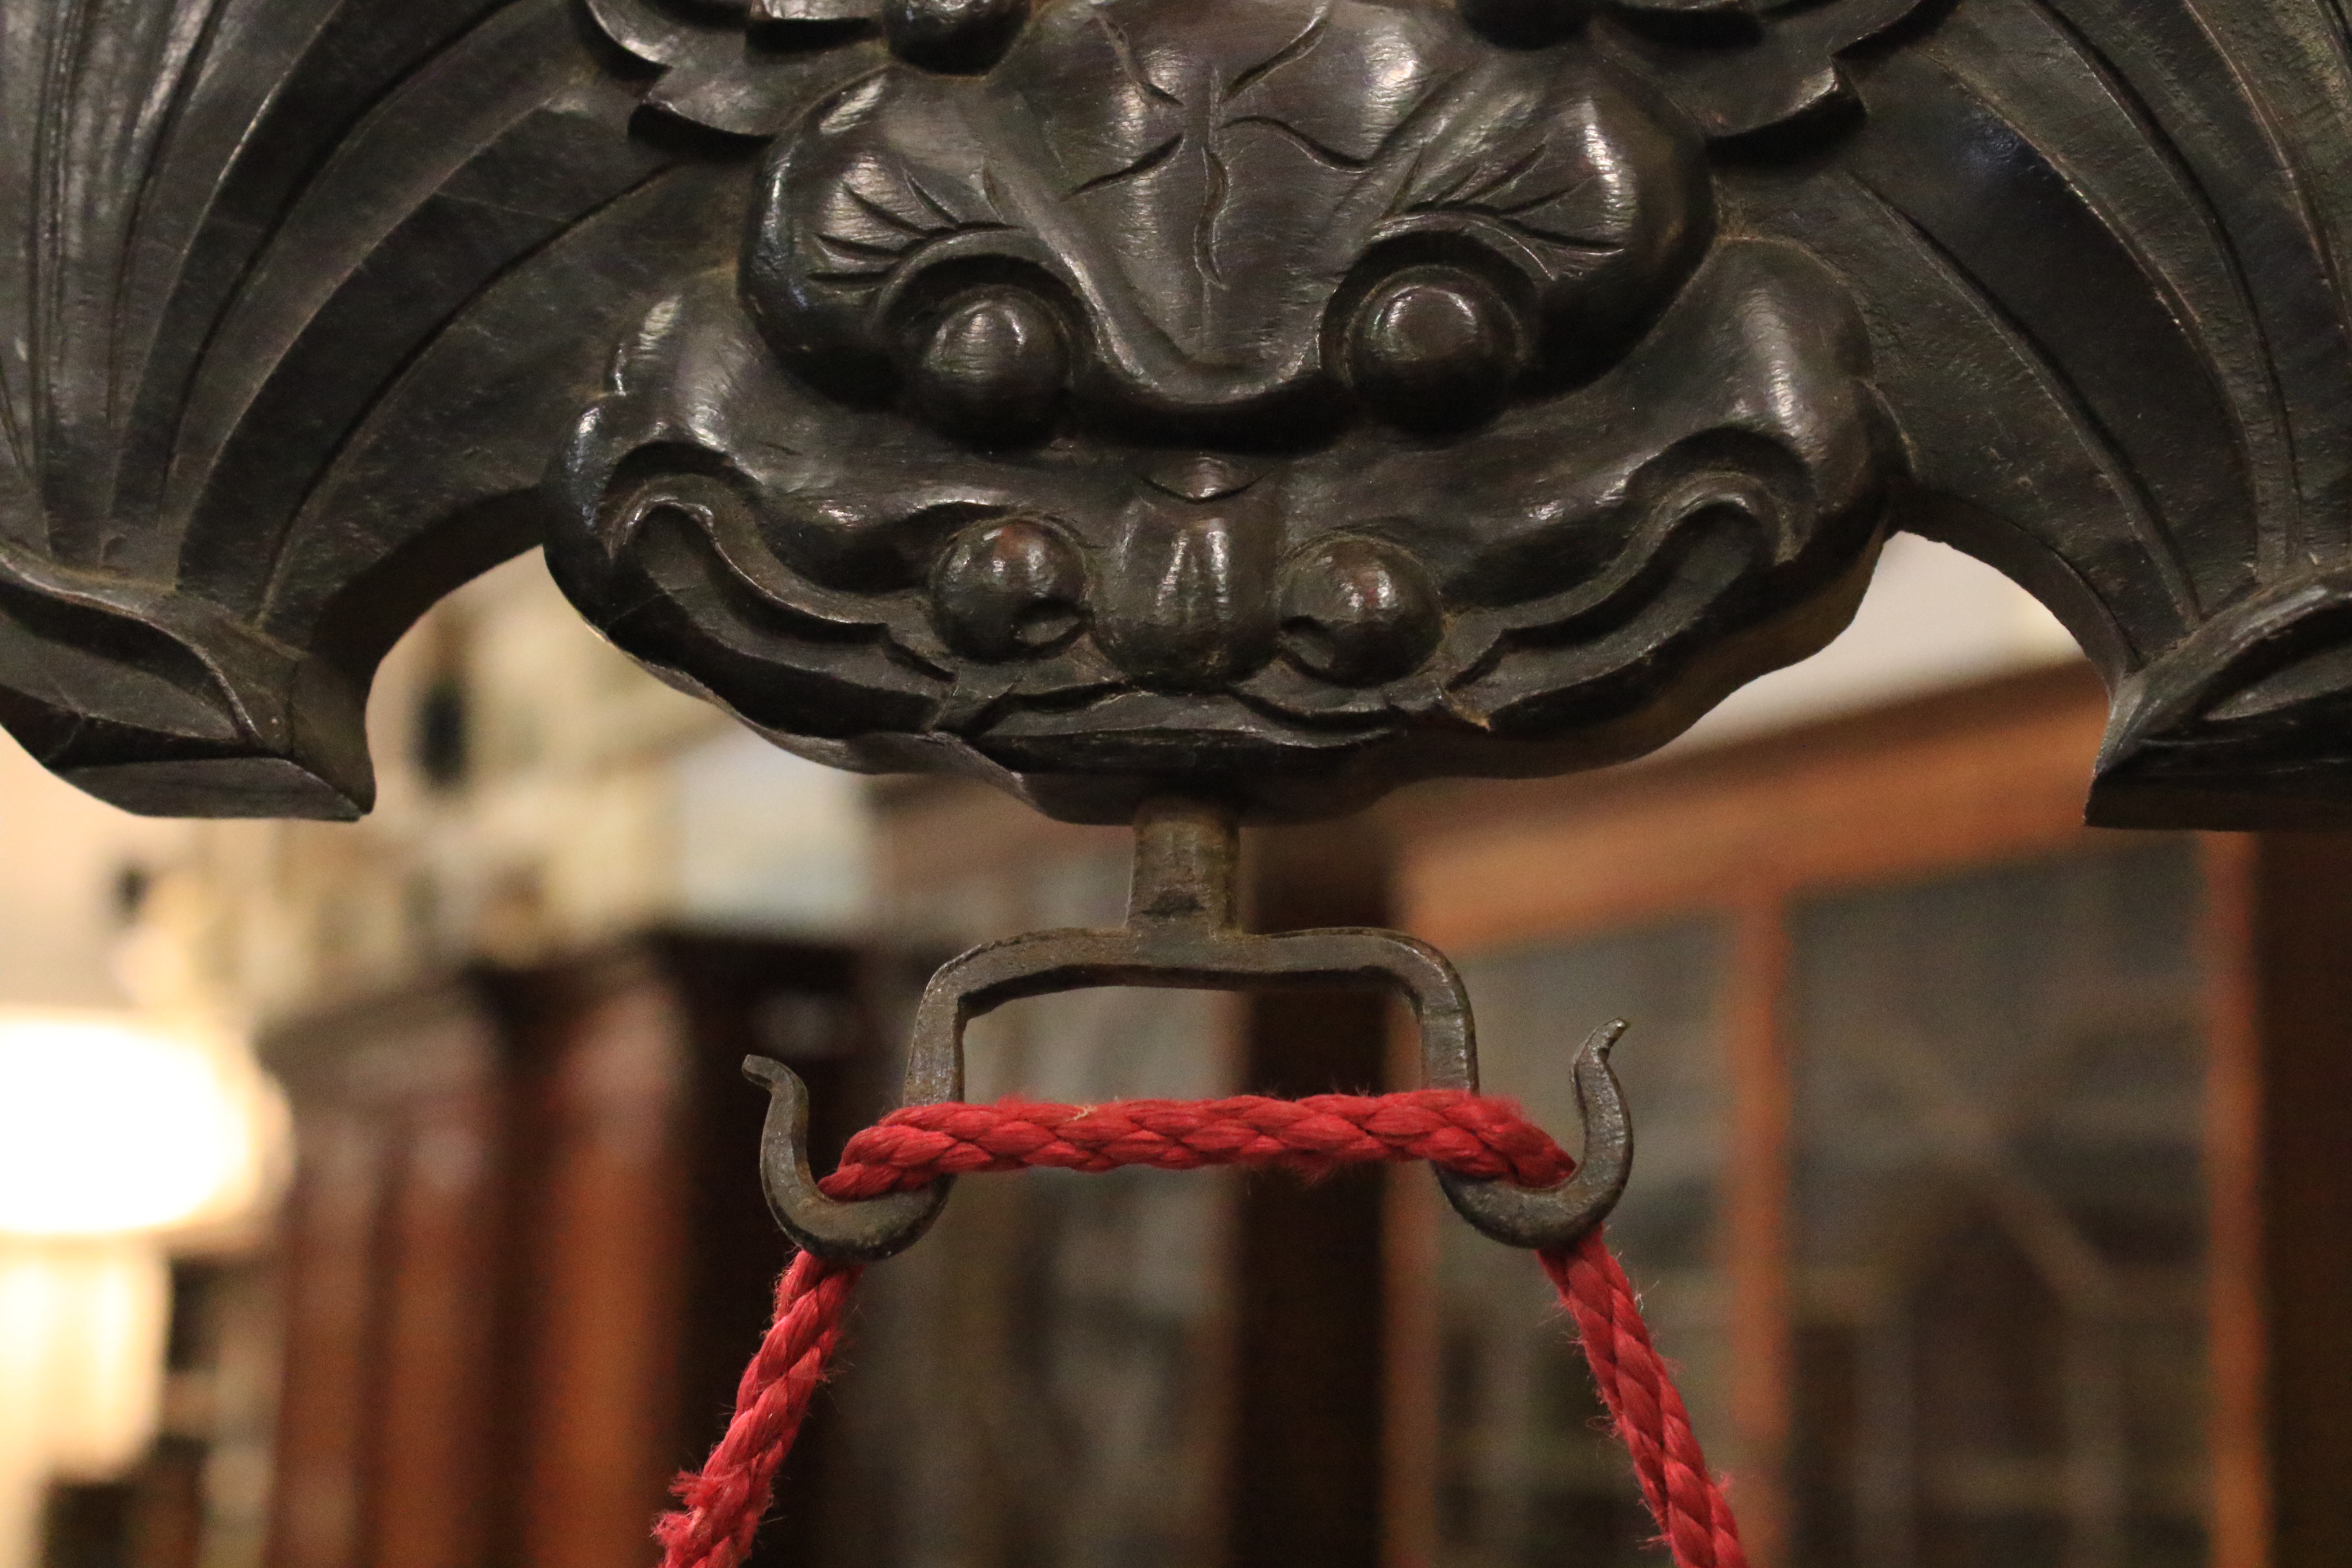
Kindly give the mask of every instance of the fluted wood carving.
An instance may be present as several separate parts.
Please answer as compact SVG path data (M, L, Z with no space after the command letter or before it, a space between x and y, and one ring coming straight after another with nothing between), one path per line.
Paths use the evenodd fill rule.
M1912 529L1982 556L2050 604L2110 680L2116 718L2090 803L2104 822L2231 826L2352 819L2352 29L2326 0L0 0L0 720L48 764L108 799L148 812L353 816L371 796L361 712L375 662L421 609L476 572L539 542L583 612L649 666L807 753L861 769L951 768L989 777L1063 816L1109 821L1172 784L1293 816L1343 809L1412 776L1588 767L1654 748L1743 679L1814 650L1845 622L1887 530Z

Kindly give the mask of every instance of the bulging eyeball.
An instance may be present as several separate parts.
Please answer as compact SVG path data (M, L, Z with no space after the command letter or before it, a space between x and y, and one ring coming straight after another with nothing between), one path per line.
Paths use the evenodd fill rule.
M970 526L953 537L932 573L930 591L940 634L958 651L982 660L1000 661L1047 652L1067 641L1084 624L1085 572L1076 552L1056 528L1034 519L1013 517Z
M1381 541L1341 535L1316 542L1294 555L1286 569L1279 605L1281 650L1289 660L1309 673L1345 687L1370 687L1395 679L1416 669L1436 648L1444 628L1437 594L1419 563L1400 548Z
M1028 0L883 0L883 32L893 52L912 65L935 71L969 73L986 69L1002 54L1027 16Z
M924 417L948 433L989 445L1013 445L1035 439L1048 428L1059 406L1070 373L1070 352L1056 311L1031 290L1009 284L972 289L950 300L932 321L908 373L914 402Z
M1450 266L1408 268L1382 281L1360 303L1349 333L1347 370L1354 387L1385 419L1409 429L1439 432L1465 428L1492 416L1506 400L1518 370L1523 347L1515 313L1492 285L1470 271Z

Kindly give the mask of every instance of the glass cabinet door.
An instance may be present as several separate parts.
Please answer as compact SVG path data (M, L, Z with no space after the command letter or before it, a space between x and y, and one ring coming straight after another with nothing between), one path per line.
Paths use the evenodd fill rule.
M1922 883L1822 897L1794 909L1789 1019L1797 1072L1793 1156L1797 1336L1794 1560L1813 1568L2179 1568L2205 1562L2205 1197L2200 1162L2204 1052L2194 942L2200 880L2192 844L2175 839Z
M1235 1172L1175 1173L1133 1168L1097 1175L1051 1170L964 1180L931 1235L862 1282L841 1404L852 1461L835 1491L831 1568L1207 1568L1218 1559L1220 1329L1229 1293L1227 1222ZM1202 992L1108 989L1030 998L973 1021L968 1034L968 1098L985 1102L1007 1096L1083 1104L1129 1098L1209 1098L1232 1090L1228 1001ZM1031 868L1004 928L1114 925L1124 914L1128 861L1119 851L1045 862Z
M1672 1357L1703 1443L1724 1442L1726 1301L1717 1237L1728 1106L1718 1012L1727 942L1717 922L1696 921L1571 943L1533 946L1471 958L1461 966L1475 1008L1484 1089L1516 1100L1541 1124L1573 1144L1579 1112L1570 1068L1585 1035L1621 1015L1633 1024L1614 1057L1637 1126L1636 1177L1609 1225L1610 1239L1641 1290L1646 1317ZM1441 1421L1438 1457L1438 1537L1441 1568L1614 1568L1657 1561L1643 1545L1654 1534L1622 1448L1611 1436L1572 1331L1547 1280L1526 1254L1486 1239L1448 1214L1440 1221Z

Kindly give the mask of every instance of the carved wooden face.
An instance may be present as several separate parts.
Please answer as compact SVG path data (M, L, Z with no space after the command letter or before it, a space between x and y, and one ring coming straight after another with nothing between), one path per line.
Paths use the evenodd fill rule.
M582 419L562 472L578 526L550 549L566 585L622 644L803 751L863 767L959 766L993 773L1066 816L1119 816L1139 791L1181 779L1282 810L1329 809L1412 774L1545 769L1654 746L1742 678L1809 651L1842 625L1874 540L1889 461L1858 322L1834 278L1799 249L1718 233L1700 128L1580 34L1545 47L1502 47L1438 4L1293 0L1054 0L983 70L956 75L894 60L817 102L771 149L740 261L661 304L620 352L608 392Z
M1982 557L2050 604L2110 682L2115 710L2090 812L2107 826L2339 826L2352 819L2352 320L2339 265L2352 217L2342 5L2308 0L2115 4L1904 0L504 0L317 6L326 27L188 27L204 5L123 0L99 28L22 26L5 223L29 242L0 255L10 439L0 443L0 725L60 774L139 812L354 816L372 800L364 699L378 660L434 598L535 542L592 619L667 679L720 700L787 745L856 768L964 768L1072 817L1112 819L1147 788L1219 790L1268 811L1335 811L1413 776L1588 766L1655 745L1738 680L1809 650L1839 623L1881 525L1916 528Z

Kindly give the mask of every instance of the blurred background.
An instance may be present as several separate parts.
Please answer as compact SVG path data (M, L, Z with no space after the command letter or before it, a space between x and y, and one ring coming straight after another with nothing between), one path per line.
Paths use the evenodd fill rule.
M386 664L372 705L383 804L360 825L143 822L79 796L11 748L0 761L0 1568L646 1568L667 1480L716 1439L785 1256L754 1178L763 1096L738 1075L747 1051L791 1061L814 1089L821 1157L887 1103L906 1011L931 964L977 940L1121 915L1125 835L1055 826L977 786L840 776L780 753L640 672L579 624L529 556L436 608ZM1246 879L1258 925L1397 924L1454 953L1477 1003L1486 1082L1572 1137L1574 1046L1614 1016L1641 1142L1633 1185L1612 1227L1761 1562L1772 1568L2286 1568L2340 1516L2347 1400L2334 1356L2352 1295L2326 1260L2344 1249L2346 995L2323 942L2352 886L2352 859L2328 841L2090 832L2078 825L2105 697L2054 622L1984 567L1904 537L1851 632L1819 658L1755 684L1659 757L1591 778L1420 786L1349 822L1249 836ZM1528 1568L1662 1561L1558 1310L1534 1266L1453 1222L1420 1169L1334 1178L1043 1173L969 1181L925 1244L867 1276L844 1366L797 1455L757 1560L831 1568ZM1412 1042L1378 999L1108 992L1020 1003L974 1027L971 1093L1087 1100L1410 1085Z

